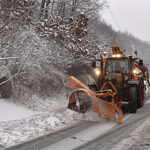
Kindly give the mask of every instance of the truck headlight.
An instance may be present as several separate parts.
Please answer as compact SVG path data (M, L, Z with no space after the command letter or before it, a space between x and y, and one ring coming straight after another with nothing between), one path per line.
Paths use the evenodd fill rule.
M107 53L106 51L103 51L103 52L104 57Z
M96 76L99 76L100 74L100 70L96 68L95 71Z
M133 72L134 76L135 76L137 72L134 68Z
M112 57L118 57L118 58L122 56L121 54L113 54Z
M118 54L115 56L120 57L121 57L121 54Z

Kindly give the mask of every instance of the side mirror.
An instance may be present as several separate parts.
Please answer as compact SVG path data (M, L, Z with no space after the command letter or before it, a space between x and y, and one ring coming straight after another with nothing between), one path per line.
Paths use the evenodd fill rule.
M94 68L96 68L96 61L93 61L91 66Z
M143 66L143 60L140 59L139 62L139 66Z

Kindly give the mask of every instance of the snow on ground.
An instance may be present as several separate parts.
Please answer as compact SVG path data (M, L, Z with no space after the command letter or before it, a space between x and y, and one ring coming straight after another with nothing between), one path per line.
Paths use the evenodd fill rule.
M86 120L97 121L102 122L106 119L101 117L100 117L95 113L91 111L84 114L80 114L67 109L67 100L65 96L61 95L60 99L45 99L37 98L39 97L35 95L29 99L31 100L27 102L29 106L25 107L21 105L12 103L10 99L0 99L0 148L5 147L9 147L18 144L22 142L27 141L32 139L49 133L57 130L63 127L76 123L77 121ZM27 107L30 107L30 109L28 108ZM32 111L35 110L37 111Z
M9 147L38 137L55 131L59 129L75 123L82 120L95 121L99 121L97 122L106 124L105 123L107 119L102 117L100 117L95 113L91 111L88 112L84 114L80 114L67 109L67 106L68 102L65 96L66 95L59 95L55 98L52 99L48 98L42 99L44 98L40 98L36 95L33 95L32 97L25 101L24 101L23 105L14 103L13 104L12 99L0 99L0 148L5 147ZM126 141L122 141L125 143L121 143L122 146L126 145L130 140L130 144L138 141L135 137L140 135L141 133L143 129L148 129L150 132L150 118L142 127L137 130L136 129L136 134L131 135L131 139L126 139ZM107 128L109 128L114 125L112 125L110 120L108 126L107 124ZM146 102L149 103L150 99ZM106 129L105 126L104 124L104 129Z
M149 118L144 122L143 123L143 124L137 128L134 132L131 133L129 138L126 138L123 140L113 148L110 150L122 150L133 149L134 146L134 149L138 149L149 150L150 148L150 142L149 144L150 138L150 118ZM150 102L150 98L148 101Z
M0 102L0 111L1 109L0 114L0 121L5 121L19 119L23 117L27 117L31 115L33 115L36 113L32 111L25 108L26 107L16 105L13 103L8 102L3 99L1 99Z

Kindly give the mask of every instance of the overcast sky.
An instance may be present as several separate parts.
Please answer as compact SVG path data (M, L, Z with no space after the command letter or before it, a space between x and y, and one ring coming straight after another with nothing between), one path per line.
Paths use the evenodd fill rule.
M103 17L106 21L107 22L112 25L112 26L115 30L119 30L124 31L126 30L133 34L135 36L141 39L146 41L150 41L150 0L106 0L108 1L109 9L105 10L103 13ZM114 21L113 15L115 18L115 20ZM111 14L112 11L113 16ZM117 23L115 22L116 19ZM119 27L117 26L119 25ZM117 24L118 22L118 25Z

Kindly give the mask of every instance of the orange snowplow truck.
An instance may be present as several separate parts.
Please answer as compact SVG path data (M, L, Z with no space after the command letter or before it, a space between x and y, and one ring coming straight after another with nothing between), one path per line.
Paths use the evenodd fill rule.
M68 108L80 113L84 113L90 109L91 109L95 112L100 116L105 116L114 120L121 124L123 115L122 110L122 102L128 102L129 112L132 113L136 113L137 109L142 107L144 101L146 90L146 81L149 86L149 75L147 67L143 65L143 60L139 59L140 58L125 55L117 46L112 46L112 55L108 56L104 51L104 56L99 59L93 61L92 66L96 74L97 80L95 85L89 85L89 87L86 86L76 78L72 76L68 79L66 83L64 83L65 87L68 87L73 90L69 96ZM138 53L135 51L135 55Z

